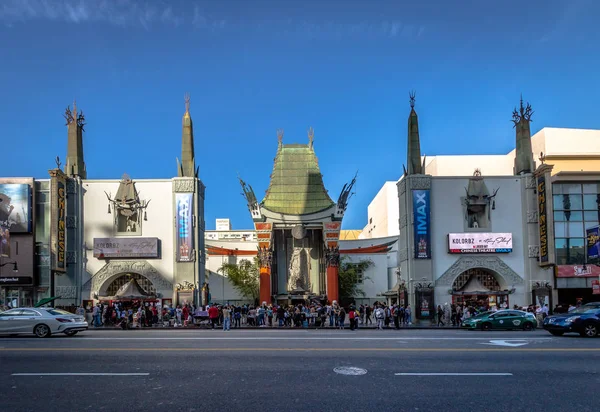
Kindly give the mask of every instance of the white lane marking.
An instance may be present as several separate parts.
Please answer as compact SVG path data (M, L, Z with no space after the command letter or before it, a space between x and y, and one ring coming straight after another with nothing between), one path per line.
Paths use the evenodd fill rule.
M14 373L10 376L148 376L150 373Z
M517 347L525 345L526 345L530 342L523 340L516 340L512 342L509 342L505 340L490 340L490 342L486 343L482 343L480 344L491 345L499 346L512 347Z
M354 367L337 367L333 369L333 371L338 374L352 376L356 376L365 375L368 371L365 369Z
M395 373L396 376L513 376L513 373Z
M108 340L112 341L121 340L129 341L138 340L152 341L165 340L174 340L178 341L189 340L266 340L280 341L287 340L299 340L303 341L314 340L332 340L359 341L363 340L368 341L396 341L399 339L403 340L422 341L437 341L444 340L449 341L453 340L460 341L489 341L490 337L484 338L477 338L473 337L465 338L455 338L447 337L443 338L423 337L343 337L263 337L259 336L253 337L164 337L133 337L76 337L67 339L70 341L93 340ZM18 339L18 341L35 341L39 342L39 338L26 338L22 339ZM502 341L525 341L525 339L507 338ZM554 338L532 338L527 340L540 340L549 341Z

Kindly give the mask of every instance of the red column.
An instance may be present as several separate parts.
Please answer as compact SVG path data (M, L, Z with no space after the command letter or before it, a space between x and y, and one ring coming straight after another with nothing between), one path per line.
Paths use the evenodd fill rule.
M334 300L339 302L339 282L338 278L339 274L339 270L338 266L327 266L327 296L330 303L334 301Z
M271 304L271 271L270 267L264 266L260 266L259 283L259 305L262 305L263 302L267 302L267 304Z
M260 265L259 280L259 305L262 305L264 301L268 304L272 303L271 288L271 269L272 253L270 248L265 247L259 247L258 252L258 257Z
M327 280L327 289L326 291L328 300L331 304L334 300L339 302L339 260L340 256L338 247L331 247L326 250L327 272L326 270Z

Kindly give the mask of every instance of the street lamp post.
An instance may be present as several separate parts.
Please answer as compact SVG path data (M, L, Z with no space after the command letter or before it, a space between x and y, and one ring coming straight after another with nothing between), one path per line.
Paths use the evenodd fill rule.
M0 264L0 268L10 264L14 265L13 266L13 272L18 272L18 266L16 261L14 262L7 262Z

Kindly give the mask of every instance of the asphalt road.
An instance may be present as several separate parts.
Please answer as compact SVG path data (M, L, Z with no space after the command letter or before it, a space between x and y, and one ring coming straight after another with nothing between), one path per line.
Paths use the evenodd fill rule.
M595 394L600 383L600 339L552 336L543 331L525 332L474 332L453 330L375 331L262 330L231 332L203 330L116 331L90 331L71 338L59 336L48 339L0 337L0 409L10 411L83 411L87 410L136 411L158 410L191 411L219 410L234 411L487 411L597 411L599 407Z

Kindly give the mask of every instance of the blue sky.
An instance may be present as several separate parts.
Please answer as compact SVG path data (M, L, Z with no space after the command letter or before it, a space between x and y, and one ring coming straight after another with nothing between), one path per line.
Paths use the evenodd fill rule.
M272 1L0 0L0 138L3 150L0 176L30 176L46 179L56 156L66 157L66 130L62 114L75 97L86 115L85 156L89 178L118 178L126 172L135 178L170 178L176 174L175 158L180 156L184 92L189 92L195 129L196 157L206 187L206 228L215 228L215 218L230 217L235 229L251 228L251 220L236 177L239 172L261 199L268 185L277 146L276 128L284 128L286 143L306 143L308 126L315 129L315 146L326 186L333 200L358 169L358 182L344 222L344 229L360 229L366 224L367 206L385 181L399 179L405 162L409 90L416 90L423 154L505 154L514 148L514 130L509 119L521 93L535 110L532 132L544 127L600 128L599 95L600 32L597 28L600 3L593 0L469 1L364 1L340 0Z

